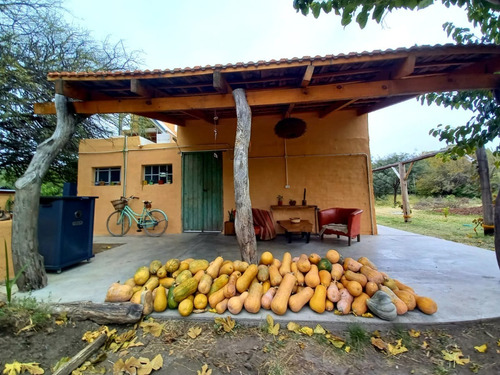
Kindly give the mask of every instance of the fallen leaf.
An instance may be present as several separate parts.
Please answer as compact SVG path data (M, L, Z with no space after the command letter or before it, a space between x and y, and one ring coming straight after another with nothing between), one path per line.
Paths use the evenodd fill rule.
M326 330L319 324L318 323L314 330L314 334L322 334L322 335L326 334Z
M381 336L380 332L379 330L375 330L372 334L373 337L377 337L380 338Z
M290 331L294 332L299 333L300 327L300 325L294 322L289 322L287 325L287 329Z
M393 345L389 343L388 346L387 350L388 354L395 355L403 353L408 351L408 349L403 345L402 344L402 339L398 339L396 345Z
M368 312L364 313L360 316L362 317L367 318L372 318L374 317L373 314L372 314Z
M208 365L206 364L204 364L201 369L201 371L199 370L197 370L197 375L211 375L212 371L212 369L208 369Z
M345 343L345 340L342 338L338 336L329 333L325 335L325 336L332 345L339 349L343 347Z
M497 346L499 346L500 348L500 340L497 341Z
M223 328L224 332L228 333L232 331L235 325L235 321L229 316L228 315L225 319L223 318L216 318L214 319L216 324L220 325Z
M474 349L479 352L482 353L486 352L487 348L487 344L484 344L480 346L474 346Z
M336 309L335 308L334 313L335 315L339 315L339 316L343 315L343 313Z
M151 363L153 370L157 370L161 368L162 368L163 364L163 359L161 355L162 354L158 354L158 355L154 357L151 361Z
M388 348L388 344L380 338L374 337L372 335L371 340L371 344L380 350L387 350Z
M305 344L303 342L299 342L298 344L299 348L303 350L304 348L305 350Z
M200 327L191 327L188 331L187 335L191 338L194 339L199 336L202 332L202 328Z
M470 362L470 359L466 358L463 358L463 354L462 351L457 348L450 351L444 350L441 351L443 355L443 359L450 362L453 362L454 366L456 364L462 365L462 366Z
M420 337L421 333L420 331L417 331L413 329L412 328L409 332L409 335L412 337L416 338Z
M22 363L15 361L9 364L5 364L5 367L3 371L3 374L11 375L15 375L20 374L27 371L31 374L34 375L44 374L44 370L39 367L39 363L34 362L28 363Z
M142 322L141 321L140 326L143 330L145 336L146 333L150 333L155 337L159 337L162 333L164 329L165 325L165 323L161 324L153 321L150 321L146 322Z
M52 368L52 372L55 372L66 364L71 358L69 357L62 357Z
M427 349L429 345L426 341L423 341L422 345L421 346L422 349Z
M215 308L211 308L207 310L209 311L207 312L216 313L217 313L217 310Z
M305 334L309 336L312 336L314 332L312 328L305 326L304 326L300 328L299 332Z
M471 372L476 373L478 373L481 368L481 366L479 364L475 363L471 363L469 368Z
M280 326L280 324L278 323L276 324L268 327L268 333L269 333L275 336L279 334Z
M351 347L350 346L346 346L344 350L345 350L345 352L349 353L351 351Z

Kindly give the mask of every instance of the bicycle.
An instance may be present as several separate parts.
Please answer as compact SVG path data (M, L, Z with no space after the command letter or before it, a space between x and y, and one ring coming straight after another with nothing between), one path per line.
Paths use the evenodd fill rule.
M160 236L166 231L168 224L168 220L167 216L162 210L156 209L151 209L151 201L143 201L144 205L142 212L139 214L133 211L128 205L128 201L132 199L140 199L137 197L131 196L128 198L122 197L118 200L111 201L116 211L110 214L106 223L108 231L112 236L119 237L124 235L129 231L133 219L135 222L140 232L143 228L147 235L154 237Z

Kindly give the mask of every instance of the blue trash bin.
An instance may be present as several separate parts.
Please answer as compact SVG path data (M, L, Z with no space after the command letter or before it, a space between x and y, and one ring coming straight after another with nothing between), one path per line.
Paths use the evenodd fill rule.
M93 256L93 239L94 219L95 197L62 196L64 197L41 197L39 214L38 229L39 253L44 256L45 269L60 272L64 268L81 262L85 260L89 261Z

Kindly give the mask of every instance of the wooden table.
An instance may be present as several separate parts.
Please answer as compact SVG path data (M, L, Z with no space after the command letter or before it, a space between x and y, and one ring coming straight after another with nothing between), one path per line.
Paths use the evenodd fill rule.
M285 230L285 234L289 244L292 240L292 234L297 233L301 233L303 238L305 235L306 243L309 243L311 231L312 231L313 224L307 220L301 220L298 224L293 223L289 220L281 220L277 223Z

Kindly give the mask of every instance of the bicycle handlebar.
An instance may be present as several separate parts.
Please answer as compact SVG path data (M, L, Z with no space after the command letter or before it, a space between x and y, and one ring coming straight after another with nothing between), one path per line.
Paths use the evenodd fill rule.
M122 196L121 199L129 200L132 199L138 199L140 198L135 196L131 195L133 196L127 197L129 198L125 197Z

